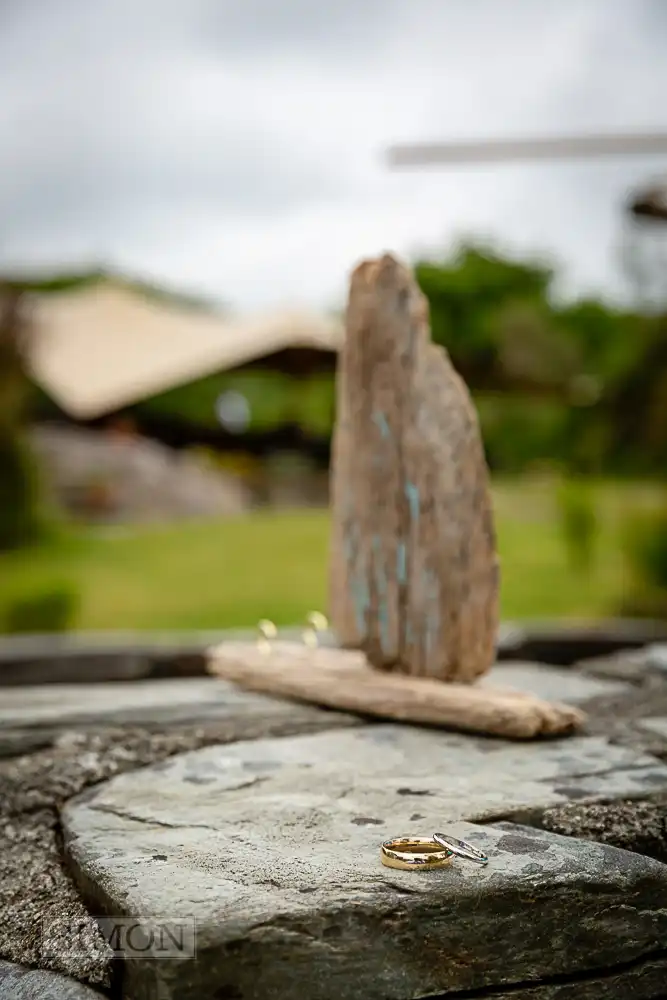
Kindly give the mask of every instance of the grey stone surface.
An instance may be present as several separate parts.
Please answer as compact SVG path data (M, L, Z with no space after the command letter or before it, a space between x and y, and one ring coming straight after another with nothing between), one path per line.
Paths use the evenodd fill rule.
M570 665L586 658L609 656L620 651L638 649L652 643L667 643L667 622L656 620L624 619L606 619L588 623L568 623L561 621L533 621L526 623L506 623L498 641L498 656L502 659L528 660L557 665Z
M626 680L631 681L638 681L650 674L662 675L667 679L667 643L655 643L636 649L629 649L618 651L611 655L582 660L577 666L584 672L593 676Z
M155 677L205 676L205 649L224 641L254 640L253 629L173 632L100 632L14 636L0 636L0 686L31 684L98 682ZM643 646L654 642L656 670L664 660L665 643L655 645L654 639L667 639L667 624L612 621L594 628L565 626L561 624L523 626L511 623L500 623L497 648L499 660L570 664L587 656L586 671L615 679L631 679L643 671ZM298 641L302 630L297 627L280 629L281 637ZM319 634L320 645L335 646L338 642L330 630ZM640 657L636 662L627 660L627 655Z
M89 988L74 980L56 973L35 969L31 969L0 960L0 1000L101 1000L102 994Z
M0 702L0 744L9 737L26 736L30 730L57 732L64 729L106 726L131 726L164 730L170 727L212 721L228 721L237 725L240 730L253 719L272 720L317 725L350 724L353 720L348 716L243 691L223 681L208 677L122 682L102 686L98 684L44 685L8 688L2 691Z
M0 636L0 686L16 685L115 681L154 676L180 676L205 675L204 650L209 643L224 641L225 633L210 634L194 633L189 635L169 634L104 633L70 634Z
M646 718L667 716L667 683L659 678L648 677L642 683L629 686L629 691L618 696L604 696L585 703L587 715L586 731L590 734L602 734L615 743L627 745L667 761L667 740L655 730L644 727L643 723Z
M647 665L649 669L653 669L661 671L667 674L667 643L654 644L646 648L645 652Z
M71 684L19 686L3 689L0 704L0 729L6 734L13 733L14 740L27 739L30 730L109 725L166 726L210 719L241 718L254 714L275 717L316 717L318 710L248 693L217 679L192 677L172 679L119 681L113 684ZM548 699L579 703L604 695L620 695L628 689L626 685L583 676L572 670L553 668L531 663L502 663L495 666L489 675L480 682L481 686L516 688Z
M667 642L660 642L647 645L640 649L625 654L625 658L630 660L637 664L642 669L646 671L654 671L660 673L667 674Z
M640 727L667 740L667 716L650 718L641 720L638 724Z
M490 1000L667 1000L667 958L657 958L633 963L631 968L613 972L580 976L569 982L560 981L534 986L516 987L480 994ZM457 1000L457 994L448 993L424 998L422 1000Z
M0 733L0 757L12 757L30 753L49 746L53 743L53 733L48 731L25 729L2 729Z
M288 940L298 942L300 969L312 959L299 930L291 935L279 921L295 919L290 896L325 898L322 885L291 891L284 871L228 877L215 855L217 841L227 842L240 800L253 807L252 815L240 812L244 857L248 857L247 832L273 821L282 838L270 857L288 857L292 837L302 836L305 850L314 841L317 874L320 851L334 829L370 832L379 840L444 818L485 820L507 816L544 824L551 832L599 841L662 858L664 807L656 802L592 803L588 800L653 796L666 786L664 765L630 747L609 747L604 736L522 746L497 741L397 727L366 727L346 716L250 695L209 679L11 688L0 690L0 755L28 754L0 761L0 954L13 961L55 969L84 980L109 986L110 956L71 879L61 865L57 810L72 796L104 780L154 763L153 788L131 820L93 807L97 823L126 825L124 836L113 841L120 894L123 878L143 884L136 874L146 863L156 884L192 866L199 874L192 884L195 902L216 917L233 907L234 891L270 907L278 900L278 923L255 933L262 939L262 963L272 961L272 935L278 936L278 969ZM665 746L657 732L638 738L643 715L663 716L664 675L655 670L623 684L610 674L597 679L578 670L552 670L537 663L498 663L487 682L595 706L588 729L605 735L618 720L629 719L628 739L636 745ZM401 884L402 873L381 870L393 885L375 887L372 902L366 907L367 874L362 874L360 910L352 906L358 882L326 873L340 903L331 933L318 949L329 951L349 908L376 922L377 900L396 890L400 902L412 883ZM638 958L632 969L607 973L577 999L631 995L648 998L660 966ZM203 747L232 758L223 768L209 763L183 781L174 759L173 814L165 814L160 789L171 773L165 759ZM334 738L333 742L265 738L356 726L371 736L360 743L387 759L388 767L376 767L357 741ZM174 636L164 635L139 645L139 663L158 673L174 668ZM91 937L85 954L75 953L56 931L46 950L41 929L70 919L82 923ZM156 849L147 862L143 847L126 869L121 862L140 830L174 838L174 853ZM61 651L98 649L106 656L129 647L131 636L115 644L101 636L60 639ZM218 802L225 819L197 812L197 802L181 799L195 826L191 830L178 809L185 785ZM107 879L114 857L108 855L90 883L112 898ZM155 967L132 967L128 983L146 981L147 990L154 988ZM36 641L10 640L28 658L38 652ZM190 670L195 653L182 636L179 656ZM571 993L535 993L535 1000L570 1000ZM214 954L234 952L235 944L214 939ZM183 880L176 879L174 899L189 899ZM236 792L229 786L230 767L242 776ZM206 873L212 873L213 889L225 883L224 893L205 888ZM241 739L259 741L232 747L217 746ZM200 636L201 649L219 636ZM394 994L398 1000L414 995L406 989ZM166 969L167 982L182 967ZM245 751L256 745L261 761ZM516 979L511 996L523 996ZM391 731L407 734L395 742Z
M182 825L187 818L196 824L238 819L248 825L248 809L256 822L281 824L287 817L315 814L319 825L332 825L328 832L338 840L354 831L349 822L354 815L381 818L375 825L408 823L415 802L435 820L438 816L450 819L477 819L512 815L569 801L571 788L579 799L583 787L589 799L656 793L667 788L667 765L629 748L613 746L601 737L575 737L568 740L522 744L395 725L382 724L279 739L246 741L179 755L154 768L136 771L96 789L94 813L117 812L149 823ZM92 811L84 805L73 816ZM245 791L254 788L250 798Z
M0 815L0 956L15 962L61 972L89 982L109 985L110 953L96 926L89 918L74 884L62 866L56 814L54 810L40 809L23 816ZM73 920L83 927L86 948L80 949L66 929ZM50 930L58 920L61 931L58 940L53 939Z
M612 655L580 660L574 668L581 673L587 676L630 683L637 683L642 681L645 676L644 666L641 660L633 659L631 654L624 652Z
M573 704L581 704L598 697L623 694L629 690L627 684L614 681L590 677L571 668L556 667L538 663L514 661L502 661L495 664L491 672L478 682L479 687L511 687L553 701L558 700Z
M345 717L335 713L313 712L275 713L270 710L235 714L159 732L128 728L107 728L60 734L53 746L13 759L0 760L0 955L18 963L46 967L92 982L107 983L109 976L109 954L76 889L62 865L58 829L58 809L69 798L89 786L122 772L164 760L170 755L212 744L313 730L323 726L346 725ZM85 928L90 938L86 949L72 950L70 938L53 933L46 952L42 927L61 927L70 920Z
M141 996L151 997L159 973L166 994L183 1000L233 996L279 1000L303 993L315 1000L356 998L398 1000L445 990L458 991L610 967L667 947L667 866L609 847L513 826L473 827L464 822L525 813L566 802L574 782L594 796L667 788L667 766L596 737L521 746L396 726L374 726L279 740L262 740L200 750L117 778L68 803L63 812L65 848L76 879L93 907L160 918L197 916L198 944L207 961L196 964L129 963L126 983ZM479 843L492 859L487 869L456 862L451 870L416 875L382 868L378 853L381 840L411 832L427 835L439 827Z
M62 730L128 726L164 731L174 727L228 720L239 724L241 731L254 719L288 721L299 724L302 731L321 726L350 724L353 720L347 716L249 693L209 676L156 680L134 679L105 684L94 683L48 684L0 687L0 757L27 753L52 744ZM592 698L624 698L631 689L626 685L584 676L575 671L535 663L498 663L481 685L495 687L511 687L550 699L559 699L575 704L585 703Z
M246 832L240 834L247 848L222 837L214 854L195 833L176 859L172 837L162 837L158 848L145 829L142 838L133 835L125 856L133 861L135 876L126 905L139 905L156 920L197 914L199 963L131 962L124 977L125 996L210 1000L222 996L242 996L246 1000L281 1000L304 994L313 1000L398 1000L443 991L454 993L575 975L638 960L663 948L667 938L667 867L635 855L510 824L484 828L457 823L449 828L481 846L491 857L486 869L457 862L450 870L416 875L384 869L378 858L379 831L363 826L354 851L342 860L333 843L321 840L275 852L275 837L264 852L262 839L256 835L250 851ZM116 842L95 857L99 873L119 851ZM152 881L164 885L158 900L147 889L146 871L152 866ZM597 1000L614 994L591 993Z
M0 686L48 684L98 683L146 678L206 676L206 648L224 641L253 640L256 634L252 629L234 630L175 632L102 632L0 636ZM302 630L298 628L280 629L281 637L299 640ZM323 645L336 645L331 632L321 632L318 641Z
M667 795L658 795L647 801L621 801L600 803L580 802L549 808L542 815L539 821L543 828L556 833L608 844L615 847L636 852L667 863Z

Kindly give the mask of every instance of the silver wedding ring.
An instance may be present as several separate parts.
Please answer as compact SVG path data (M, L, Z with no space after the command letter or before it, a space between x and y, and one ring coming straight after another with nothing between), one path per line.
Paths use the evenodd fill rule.
M487 864L489 860L487 856L472 845L464 841L442 833L434 833L432 838L434 842L458 856L480 864Z

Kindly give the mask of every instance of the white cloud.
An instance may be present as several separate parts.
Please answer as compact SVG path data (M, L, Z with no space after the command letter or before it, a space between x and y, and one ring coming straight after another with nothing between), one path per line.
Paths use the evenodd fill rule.
M106 260L144 274L211 293L245 310L287 301L338 304L348 271L361 256L388 248L407 254L424 245L441 246L463 231L492 236L513 248L549 250L567 263L571 287L615 286L612 251L619 234L621 203L628 189L667 165L655 159L391 174L382 162L382 150L394 141L667 127L658 97L667 91L667 22L661 0L563 0L555 5L528 0L366 0L359 10L348 1L323 6L308 0L246 0L245 5L217 0L120 0L104 6L78 0L16 0L0 35L0 217L3 223L0 257L7 265L57 266Z

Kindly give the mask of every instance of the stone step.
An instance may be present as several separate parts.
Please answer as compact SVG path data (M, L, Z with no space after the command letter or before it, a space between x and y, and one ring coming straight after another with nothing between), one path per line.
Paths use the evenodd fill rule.
M224 718L245 718L254 713L273 717L290 715L299 717L309 713L315 719L317 711L284 701L246 692L219 679L194 677L177 679L119 681L105 686L86 684L33 685L10 687L3 690L0 706L0 728L5 733L35 729L58 729L107 725L122 726L163 727ZM583 704L592 698L622 693L630 688L624 683L587 676L572 669L549 667L540 664L505 662L495 665L490 674L478 683L483 687L506 687L534 694L549 700L562 700L572 704ZM338 718L337 714L321 713L322 717Z
M225 641L253 641L257 633L253 629L165 632L95 632L0 636L0 686L63 683L95 682L187 676L203 676L206 671L205 651L210 646ZM667 642L667 624L663 622L611 620L595 623L501 623L498 636L498 659L503 660L527 660L566 666L584 658L607 657L620 650L634 650L652 643ZM280 628L280 638L299 641L303 631L301 627ZM321 645L336 646L336 640L332 633L325 631L318 636Z
M101 727L141 729L148 732L167 732L194 726L213 729L226 739L241 739L273 733L310 731L315 729L356 724L357 720L343 713L335 713L243 691L222 681L207 677L121 682L107 685L91 684L17 686L4 689L0 706L0 756L9 756L47 746L65 730L95 730Z
M475 994L479 1000L546 1000L611 1000L618 998L622 1000L664 1000L667 980L667 957L642 960L608 972L584 974L568 981L559 980L539 985L513 985L505 989ZM449 993L423 998L421 1000L471 1000L471 994Z
M315 1000L387 1000L541 983L601 973L650 958L667 946L667 865L621 850L497 820L501 816L530 816L571 798L598 799L639 796L667 789L667 765L594 736L522 745L399 726L379 725L206 748L118 777L69 802L62 814L66 853L79 886L94 912L147 917L156 922L196 919L198 961L131 960L126 963L124 986L126 1000L212 1000L221 996L258 1000L291 1000L301 994ZM414 873L387 870L379 862L379 845L385 839L411 833L428 836L437 828L477 843L491 858L485 869L457 860L449 870ZM594 1000L628 995L600 990Z

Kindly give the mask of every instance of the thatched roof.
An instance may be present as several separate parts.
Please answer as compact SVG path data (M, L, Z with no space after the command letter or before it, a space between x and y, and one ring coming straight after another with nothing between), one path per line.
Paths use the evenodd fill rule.
M342 325L333 319L305 312L280 312L238 321L206 311L190 309L151 299L125 287L104 283L60 293L35 296L33 307L34 334L31 341L29 362L33 378L66 412L78 419L91 419L133 404L157 393L222 370L230 369L288 348L304 347L337 352L342 339Z

